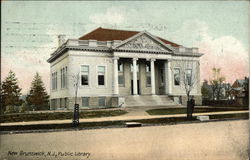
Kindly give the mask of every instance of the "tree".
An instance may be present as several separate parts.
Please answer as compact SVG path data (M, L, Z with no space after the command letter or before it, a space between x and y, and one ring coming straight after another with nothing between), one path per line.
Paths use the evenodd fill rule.
M207 100L211 98L212 92L211 94L211 90L208 84L208 81L206 80L205 79L201 88L202 97L203 99L207 99Z
M2 83L1 88L1 113L5 112L6 106L17 106L21 105L21 100L19 98L21 95L21 89L18 85L18 81L16 77L14 72L10 71L8 75Z
M245 77L244 85L244 89L245 95L244 93L245 97L244 100L244 104L249 105L249 78Z
M214 68L212 69L213 73L213 78L214 79L210 80L211 87L212 86L213 99L214 101L216 97L217 100L220 100L221 90L223 86L224 85L222 85L225 80L226 80L224 76L222 76L220 71L222 70L219 68Z
M191 56L187 58L184 59L184 58L178 61L177 62L178 66L180 66L180 78L179 76L180 83L180 87L184 90L187 97L187 101L189 101L191 98L191 93L194 88L197 87L197 86L199 82L199 68L200 64L199 61L194 58L195 54L189 54L193 56Z
M40 75L37 72L32 82L31 87L29 94L26 99L28 104L34 106L34 109L37 110L46 110L48 109L48 105L49 97L46 91Z

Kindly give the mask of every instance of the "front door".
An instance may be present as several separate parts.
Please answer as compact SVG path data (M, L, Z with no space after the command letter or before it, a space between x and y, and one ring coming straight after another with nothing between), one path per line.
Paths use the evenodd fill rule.
M137 80L137 88L138 94L142 94L140 92L140 80ZM133 85L133 80L131 80L131 95L135 95L133 93L134 90Z

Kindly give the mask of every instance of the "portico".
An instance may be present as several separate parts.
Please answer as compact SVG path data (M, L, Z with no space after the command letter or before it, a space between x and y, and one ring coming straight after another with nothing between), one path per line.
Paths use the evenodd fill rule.
M118 95L132 95L136 96L141 95L168 95L172 92L170 90L171 80L172 82L171 77L169 73L171 72L170 65L170 60L165 60L150 58L152 59L138 58L134 58L114 57L113 60L114 69L113 80L114 83L113 88L113 95L117 96ZM118 72L119 66L117 65L121 65L123 67L131 67L128 69L124 69L122 70L124 77L124 85L119 84L119 70ZM124 92L124 88L130 89L130 92ZM163 87L163 91L159 91L159 87ZM131 81L131 83L126 83L126 81ZM124 73L125 72L130 72L130 74ZM156 74L157 72L157 76L156 78ZM156 86L158 87L156 90ZM121 90L121 92L118 91Z

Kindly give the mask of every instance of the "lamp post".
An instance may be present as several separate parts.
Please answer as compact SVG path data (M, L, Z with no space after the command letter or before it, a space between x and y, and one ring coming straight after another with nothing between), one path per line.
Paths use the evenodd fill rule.
M77 104L77 95L79 80L79 73L78 73L75 78L76 78L75 81L75 85L74 83L75 87L75 99L74 110L73 119L72 123L73 127L77 127L79 124L79 104Z

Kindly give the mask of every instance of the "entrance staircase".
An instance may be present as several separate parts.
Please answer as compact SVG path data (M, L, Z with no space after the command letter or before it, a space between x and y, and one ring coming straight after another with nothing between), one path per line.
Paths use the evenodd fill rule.
M138 96L126 96L124 100L124 105L123 103L122 107L126 107L141 106L164 106L173 105L177 105L171 98L165 95L140 95Z

